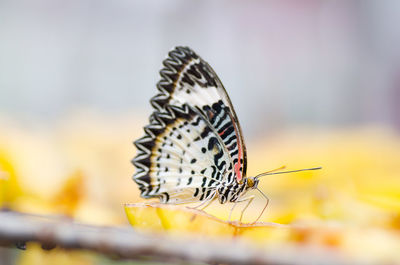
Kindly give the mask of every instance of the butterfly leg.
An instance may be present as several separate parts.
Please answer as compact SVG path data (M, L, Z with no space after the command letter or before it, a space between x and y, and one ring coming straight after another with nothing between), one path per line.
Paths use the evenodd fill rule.
M206 204L199 210L203 210L207 207L214 201L215 197L212 197L212 198L206 201Z
M242 199L240 199L236 200L233 205L230 211L228 219L228 222L230 222L232 213L237 203L243 202L247 201L248 202L244 208L242 209L239 221L241 221L243 216L244 212L253 200L255 196L253 195Z
M215 200L216 196L215 195L217 194L215 194L209 199L204 201L200 204L192 208L192 209L196 209L203 205L205 205L199 210L203 210L202 211L207 207ZM192 222L195 219L196 215L194 214L191 219Z
M243 215L245 211L253 200L254 200L255 196L253 195L239 200L236 202L242 202L247 201L247 202L246 206L242 209L239 221L241 222L241 221L243 217Z
M266 200L266 203L263 209L258 217L253 223L256 223L261 217L267 207L269 203L269 199L261 190L257 188L257 189L262 195Z
M198 205L194 207L191 208L196 209L200 208L200 210L204 210L207 207L214 201L216 197L216 193L210 198L205 200ZM201 208L199 207L204 206Z
M231 208L230 211L228 218L228 222L230 222L232 213L237 203L236 201Z

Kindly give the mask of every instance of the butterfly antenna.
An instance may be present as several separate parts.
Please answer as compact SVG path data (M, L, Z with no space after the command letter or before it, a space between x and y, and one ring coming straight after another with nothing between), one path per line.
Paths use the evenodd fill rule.
M263 174L271 173L276 171L281 170L286 168L286 165L284 165L280 167L272 170L270 170L266 172L262 173Z
M260 174L255 177L256 179L263 176L270 175L281 174L292 173L296 172L305 171L318 170L322 169L322 167L318 167L312 168L303 169L287 171L273 172L280 169L282 169L282 167L271 171L265 172Z

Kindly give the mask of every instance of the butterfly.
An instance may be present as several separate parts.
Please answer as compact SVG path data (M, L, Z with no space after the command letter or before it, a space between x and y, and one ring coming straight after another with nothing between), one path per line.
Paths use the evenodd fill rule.
M209 64L188 47L175 47L163 62L163 67L160 72L161 79L157 84L158 93L150 101L154 109L149 119L149 124L143 128L146 135L134 142L138 151L136 157L132 161L136 169L133 179L138 185L143 198L159 198L161 202L175 204L199 202L209 203L217 199L220 203L248 201L242 212L241 219L244 212L255 196L244 197L249 190L255 189L259 190L267 200L266 204L258 219L259 219L267 206L269 201L268 197L258 189L259 177L270 174L275 174L284 172L268 172L252 177L246 177L247 162L246 149L241 128L236 114L230 99L220 80Z

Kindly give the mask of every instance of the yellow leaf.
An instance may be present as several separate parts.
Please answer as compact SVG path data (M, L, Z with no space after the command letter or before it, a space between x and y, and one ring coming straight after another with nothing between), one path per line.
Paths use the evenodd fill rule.
M70 176L54 199L54 205L64 214L71 216L73 216L77 208L85 195L84 176L79 170Z
M238 238L262 247L266 247L270 250L274 249L290 249L294 247L303 248L301 247L312 248L316 251L324 249L329 251L333 250L338 254L345 256L354 261L363 260L368 255L368 261L379 264L383 261L392 262L400 259L400 239L396 233L384 229L363 227L331 222L320 222L286 225L271 223L259 223L247 224L236 222L226 222L201 211L181 206L156 203L137 203L135 204L126 204L125 209L129 222L135 229L150 232L165 233L172 236L183 235L194 235L214 238L218 237L230 239ZM380 245L376 246L378 241Z
M14 168L10 160L6 154L0 150L0 207L4 207L4 206L12 208L13 207L13 203L17 197L21 194L21 189L18 183L17 176L15 172Z
M241 234L251 234L255 232L254 236L258 237L257 233L262 232L263 236L270 233L270 231L279 228L286 229L288 226L272 223L267 223L245 224L237 222L229 222L219 219L200 210L181 206L156 203L137 203L135 204L126 204L125 209L129 222L133 227L150 231L165 232L172 234L196 234L204 236L216 237L225 236L237 236Z

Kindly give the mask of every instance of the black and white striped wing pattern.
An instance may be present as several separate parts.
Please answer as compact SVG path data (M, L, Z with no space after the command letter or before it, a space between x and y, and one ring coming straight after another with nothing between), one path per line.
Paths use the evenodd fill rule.
M164 68L159 72L162 78L157 85L159 93L151 99L151 103L155 110L150 118L150 124L144 128L145 136L135 142L138 152L133 162L136 167L134 178L141 191L141 196L146 198L157 197L163 202L176 203L194 202L212 198L216 193L216 189L223 183L240 182L246 173L246 152L242 137L241 130L230 100L222 84L210 66L189 48L185 47L177 47L169 53L168 58L163 62Z

